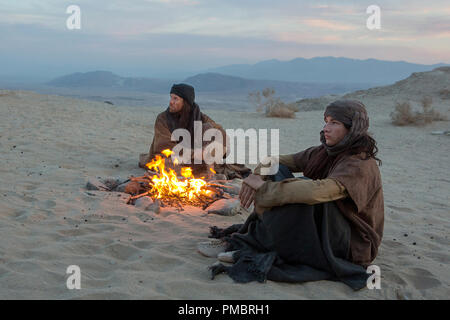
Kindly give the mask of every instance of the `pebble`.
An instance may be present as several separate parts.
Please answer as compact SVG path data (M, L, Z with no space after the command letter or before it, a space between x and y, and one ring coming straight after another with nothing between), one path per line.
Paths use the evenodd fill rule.
M141 209L146 210L147 208L148 207L154 203L152 199L151 198L147 196L144 196L136 200L135 205L136 208L140 208Z

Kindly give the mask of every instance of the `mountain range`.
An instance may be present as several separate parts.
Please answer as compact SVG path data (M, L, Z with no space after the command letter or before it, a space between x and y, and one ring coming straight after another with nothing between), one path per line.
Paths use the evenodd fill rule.
M369 83L376 85L382 85L391 84L407 77L414 72L423 72L447 65L442 63L430 65L416 64L403 61L388 61L373 59L360 60L347 58L325 57L316 57L311 59L299 58L288 61L280 61L275 59L264 61L254 64L239 64L220 67L207 70L207 71L221 74L261 80L264 79L303 82L322 83Z
M108 71L97 71L70 74L52 80L46 84L53 87L76 88L105 88L122 91L134 91L167 94L173 83L183 82L193 85L197 92L240 93L246 93L271 88L275 89L278 95L289 98L296 97L315 97L327 94L341 94L356 90L365 89L375 86L391 84L407 77L414 72L422 72L431 70L438 67L445 66L445 64L426 65L416 64L401 61L397 62L371 59L361 60L342 58L325 57L308 59L300 58L289 61L270 60L251 65L231 65L209 70L184 79L163 79L136 77L123 77Z

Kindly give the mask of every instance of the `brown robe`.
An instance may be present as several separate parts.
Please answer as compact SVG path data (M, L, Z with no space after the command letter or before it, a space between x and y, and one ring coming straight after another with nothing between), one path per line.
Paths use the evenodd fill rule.
M341 212L348 220L351 226L351 260L356 263L367 267L374 260L377 255L383 234L384 220L384 201L380 171L376 162L373 158L364 161L365 154L362 154L345 157L336 163L331 169L327 178L335 179L344 186L349 196L343 199L336 200L337 205ZM320 149L320 146L309 148L294 155L294 160L299 172L303 172L312 155Z
M178 141L172 141L171 138L172 133L169 128L168 122L167 120L166 111L163 111L157 116L154 127L154 135L149 152L150 153L140 155L139 167L145 168L145 164L149 162L158 154L162 151L166 149L173 149L177 145ZM226 148L226 133L224 129L205 114L201 113L201 117L202 125L203 132L211 128L215 128L221 131L223 136L223 140L224 148ZM226 152L226 149L223 150Z
M166 149L172 149L179 143L175 141L171 141L171 137L172 133L169 128L166 112L165 110L157 116L154 127L154 137L148 154L140 154L139 167L146 168L145 164L151 161L157 154ZM229 179L238 178L244 178L250 174L251 170L243 165L239 164L227 164L215 164L214 169L216 173L223 174ZM227 146L229 138L222 126L213 121L212 119L203 113L201 113L202 128L203 133L210 128L214 128L220 130L222 134L223 151L224 157L228 152Z

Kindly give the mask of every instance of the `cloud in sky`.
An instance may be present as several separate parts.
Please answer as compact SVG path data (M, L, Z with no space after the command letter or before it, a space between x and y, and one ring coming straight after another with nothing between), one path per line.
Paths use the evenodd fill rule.
M440 62L450 62L450 5L447 0L416 1L377 1L381 9L381 29L372 31L366 29L366 7L371 4L353 0L330 1L266 0L83 0L76 1L46 0L37 1L31 0L12 1L0 0L0 57L11 73L16 66L32 72L42 72L42 66L54 66L55 72L77 68L111 68L125 72L143 73L167 69L194 70L233 63L254 63L266 59L288 60L298 57L329 56L345 56L350 58L400 60L429 64ZM81 8L81 30L67 30L66 25L66 8L74 3Z

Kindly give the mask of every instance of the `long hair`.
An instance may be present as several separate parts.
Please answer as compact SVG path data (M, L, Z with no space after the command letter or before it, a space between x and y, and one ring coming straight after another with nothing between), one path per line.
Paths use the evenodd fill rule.
M180 128L188 129L189 123L190 123L191 111L191 107L189 103L184 99L183 100L183 107L181 111L180 110L179 127Z
M366 160L370 158L374 158L378 163L379 167L380 166L382 165L382 161L376 156L378 152L378 149L376 140L369 134L364 134L354 142L348 151L350 155L356 154L360 154L358 153L365 152L366 154Z

